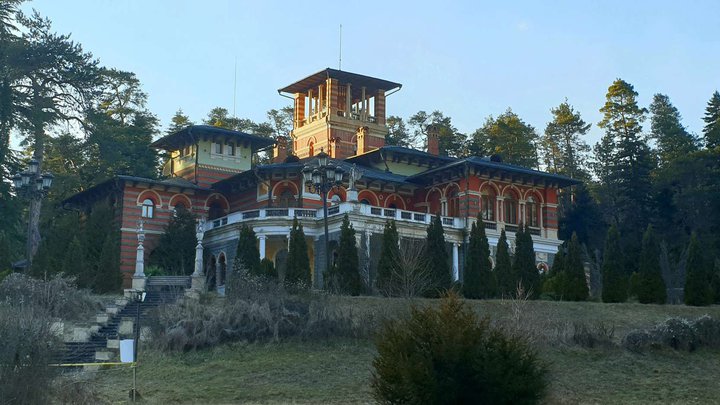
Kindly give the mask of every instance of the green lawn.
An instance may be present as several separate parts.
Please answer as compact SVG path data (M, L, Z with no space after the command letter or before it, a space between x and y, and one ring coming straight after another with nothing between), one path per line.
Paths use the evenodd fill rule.
M139 390L148 403L372 403L369 384L374 347L371 341L334 339L327 341L305 342L294 340L273 344L258 343L248 344L238 343L190 353L162 353L150 350L142 351L138 379ZM629 352L617 347L587 349L554 342L553 325L583 321L590 323L601 322L615 326L617 342L630 329L650 326L671 316L694 318L706 313L720 318L720 307L694 308L679 306L653 306L634 304L566 303L538 301L519 306L522 314L519 322L541 332L538 344L541 356L550 366L550 390L546 403L717 403L720 399L720 385L716 382L720 371L720 352L704 349L691 353L662 349L639 354ZM127 392L132 382L130 370L100 370L91 383L109 402L120 403L127 400ZM339 298L336 304L351 306L356 313L367 312L389 315L406 311L408 301L371 298ZM473 302L479 312L501 321L513 317L513 305L507 301L494 300ZM433 301L416 301L424 305Z

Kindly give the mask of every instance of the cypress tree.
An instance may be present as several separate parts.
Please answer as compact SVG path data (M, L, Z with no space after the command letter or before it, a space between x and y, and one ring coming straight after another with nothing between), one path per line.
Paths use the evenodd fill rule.
M266 257L261 260L260 263L261 274L265 277L275 279L279 278L278 277L277 269L275 267L273 261Z
M711 280L711 275L707 264L704 259L702 249L697 239L697 236L693 232L688 249L688 256L684 294L684 300L687 305L698 306L703 306L712 304L713 300L712 291L710 286Z
M564 268L565 264L565 255L563 246L560 246L553 260L553 264L548 273L547 277L543 283L543 293L551 296L556 299L563 299L562 294L565 289L565 276L566 276Z
M397 262L399 251L399 238L395 222L394 220L388 220L385 225L383 234L383 238L377 270L376 285L377 289L383 294L387 294L393 290L397 281L394 276L397 270Z
M648 303L665 304L667 297L666 287L662 276L659 259L659 246L652 225L648 225L647 229L643 236L639 267L639 280L636 293L639 302L644 304Z
M100 293L107 293L116 292L120 289L122 282L122 276L119 268L120 258L119 237L118 233L114 231L109 231L105 238L97 265L96 274L93 291Z
M563 291L562 293L563 299L571 301L582 301L587 300L589 292L582 258L581 246L578 240L577 234L573 233L572 237L568 245L568 253L564 265L565 278Z
M195 247L197 243L196 234L196 217L188 210L181 206L175 208L175 213L165 228L164 234L160 238L158 244L150 254L148 264L158 266L165 270L165 274L172 275L191 275L194 269Z
M257 245L257 239L254 230L249 227L244 223L240 230L236 256L237 263L243 266L247 270L249 274L257 276L264 275L261 268L260 263L259 251Z
M62 270L65 275L76 277L76 281L79 288L89 288L92 281L87 277L90 273L87 268L86 253L83 245L80 241L77 236L72 238L63 261Z
M720 146L720 92L715 91L710 99L706 108L706 112L703 119L706 124L703 129L704 138L706 148L711 149Z
M298 222L297 218L294 218L291 230L287 261L286 272L284 281L287 286L292 286L301 283L309 288L311 282L309 259L307 251L307 244L304 233L302 224Z
M490 249L482 218L478 217L478 220L472 224L468 248L467 253L463 284L463 294L468 298L489 298L495 295L496 287L491 263L489 258L490 254Z
M330 280L335 279L341 292L356 296L364 293L364 284L359 271L359 262L354 229L346 213L341 226L341 231L338 251L338 255L336 263L332 270L335 274L331 275Z
M626 302L628 289L627 278L622 266L622 251L620 245L620 235L616 226L613 224L608 231L605 243L603 258L602 271L603 279L602 298L603 302Z
M528 227L521 223L517 232L515 242L516 246L514 259L512 267L512 273L514 277L514 284L521 283L525 291L533 297L538 297L540 290L540 276L536 266L536 258L532 238Z
M432 296L439 296L439 293L450 288L452 280L449 263L449 258L445 246L444 232L440 215L435 215L427 229L427 234L425 250L425 258L432 282L431 291L427 292Z
M508 296L514 293L517 286L516 286L515 276L513 278L511 261L507 239L504 228L498 241L496 252L496 264L494 272L497 280L498 292L500 296Z
M713 302L716 304L720 304L720 258L715 259L715 263L713 272L712 276L711 287L713 294Z

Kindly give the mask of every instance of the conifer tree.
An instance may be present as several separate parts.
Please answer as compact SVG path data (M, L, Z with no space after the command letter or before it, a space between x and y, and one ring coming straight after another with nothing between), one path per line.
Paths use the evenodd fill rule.
M516 283L516 279L513 274L506 234L503 228L496 249L496 263L494 272L497 280L498 292L500 296L511 296L515 291L517 286Z
M563 299L562 293L565 289L565 260L564 247L560 246L554 257L552 266L549 271L547 276L543 283L542 292L556 299Z
M703 130L705 144L706 148L711 149L720 146L720 92L715 91L710 99L706 108L706 112L702 120L706 123Z
M550 109L554 119L547 124L544 134L540 142L541 154L548 171L565 175L572 178L584 179L589 178L586 168L587 155L590 150L589 146L582 138L589 131L591 124L587 124L566 100L556 108Z
M472 224L470 235L463 281L463 293L466 298L490 298L495 295L496 287L491 263L489 258L490 254L490 249L482 218L478 217L478 220Z
M97 264L95 281L93 291L100 293L109 293L118 291L122 282L122 276L119 268L120 258L119 233L113 230L107 233L102 249L99 260Z
M244 223L240 230L240 231L236 255L236 261L247 270L249 274L257 276L264 275L260 266L260 262L259 251L257 245L257 239L254 230L245 224Z
M450 288L452 279L450 270L448 254L445 245L444 232L440 215L435 215L427 229L427 234L425 250L425 259L432 281L432 291L427 292L432 296L438 296L441 292Z
M83 245L80 241L77 236L74 236L69 245L63 262L62 271L65 275L76 277L76 281L79 288L86 288L90 287L91 282L88 278L89 272L86 267L87 266L85 249Z
M581 247L577 235L574 233L568 245L568 253L564 263L565 280L562 293L563 299L573 301L582 301L587 300L589 292L582 257Z
M185 115L183 111L180 107L176 112L174 116L171 119L170 123L166 132L168 135L173 134L180 131L188 126L195 125L186 114Z
M667 297L667 293L660 266L659 257L660 256L659 247L652 225L649 225L643 237L638 276L639 277L636 294L640 303L648 303L665 304Z
M684 291L684 300L687 305L698 306L704 306L712 304L713 300L712 290L710 286L711 280L711 275L696 235L693 232L688 249L688 255L685 286Z
M148 264L158 266L164 270L166 275L190 275L194 271L195 249L197 244L196 231L196 218L193 213L181 206L177 206L175 211L157 245L150 254Z
M686 155L697 150L695 138L682 126L680 113L672 103L667 95L659 94L655 94L650 109L652 114L651 121L651 135L656 141L661 164L665 164L678 158Z
M309 287L311 279L310 276L310 268L309 259L307 251L307 244L304 233L302 224L298 222L297 218L294 218L291 230L285 277L284 281L287 286L292 286L301 283Z
M276 279L278 278L277 270L272 260L271 260L266 257L261 260L260 262L261 274L267 278Z
M381 293L386 294L393 290L397 281L393 275L397 273L397 261L399 253L399 236L397 230L396 225L394 220L388 220L385 224L381 249L378 263L376 281L376 287Z
M620 234L616 226L612 225L609 229L606 238L603 257L602 272L603 279L602 288L602 298L603 302L610 302L612 303L623 302L627 300L628 281L623 268L622 252L620 244Z
M532 238L528 227L521 223L516 234L515 243L515 253L512 268L512 272L515 279L515 283L521 283L525 291L533 297L538 297L540 290L540 276L536 266L536 258Z
M341 229L337 260L331 271L330 280L337 280L337 286L342 293L346 293L355 296L362 294L364 291L364 284L359 271L359 259L356 244L355 231L346 213L341 226Z

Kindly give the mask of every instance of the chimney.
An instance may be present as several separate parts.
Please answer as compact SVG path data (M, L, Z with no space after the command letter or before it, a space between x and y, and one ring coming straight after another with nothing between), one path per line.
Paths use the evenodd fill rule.
M356 134L356 143L357 141L356 150L356 154L359 155L364 153L368 151L367 144L367 133L369 129L366 125L358 128Z
M438 156L439 154L439 128L436 124L431 124L426 127L427 139L427 153Z
M280 135L276 137L276 143L273 149L273 156L272 163L282 163L286 161L287 155L287 148L288 144L287 137L283 136L284 135Z

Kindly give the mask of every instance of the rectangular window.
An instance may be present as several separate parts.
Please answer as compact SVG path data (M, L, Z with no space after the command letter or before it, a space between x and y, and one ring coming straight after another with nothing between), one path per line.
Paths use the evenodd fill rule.
M493 221L495 220L494 215L494 206L495 202L494 197L491 202L491 196L484 195L482 198L482 216L484 220Z
M213 143L214 147L213 148L214 153L217 154L222 154L222 146L224 146L220 143Z
M517 209L516 202L512 200L505 200L505 223L517 224Z
M235 144L231 143L227 143L226 146L226 153L231 156L234 156L235 154Z

